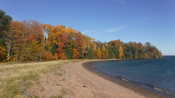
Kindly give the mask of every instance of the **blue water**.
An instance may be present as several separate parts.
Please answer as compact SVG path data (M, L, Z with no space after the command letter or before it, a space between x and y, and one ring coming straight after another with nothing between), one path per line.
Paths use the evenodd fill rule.
M97 62L95 68L99 71L112 76L120 76L128 80L143 84L148 85L154 88L159 88L165 92L166 90L166 93L173 94L175 95L175 56L167 56L160 59L144 60L137 60L119 61L114 61L116 60L111 61Z

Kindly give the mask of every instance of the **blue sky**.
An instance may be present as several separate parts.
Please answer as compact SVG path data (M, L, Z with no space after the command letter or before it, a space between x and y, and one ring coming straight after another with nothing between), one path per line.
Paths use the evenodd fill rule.
M148 41L155 45L162 51L164 55L170 55L175 54L175 27L174 29L175 23L175 13L173 12L175 9L175 5L174 7L175 1L173 0L0 0L0 9L4 10L16 20L22 21L25 20L36 20L40 22L55 25L60 24L72 27L98 40L103 42L117 39L121 39L125 42L132 41L142 42L143 43Z

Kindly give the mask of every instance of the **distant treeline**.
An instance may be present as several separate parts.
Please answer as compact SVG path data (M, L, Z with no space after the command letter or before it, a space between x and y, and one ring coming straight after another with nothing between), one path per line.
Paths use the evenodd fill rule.
M161 53L157 48L153 46L149 43L144 44L133 42L125 43L119 40L115 40L105 43L100 42L96 41L93 39L72 28L61 25L54 26L47 24L41 24L35 21L26 21L22 22L16 21L12 21L12 18L2 11L0 11L0 61L42 61L46 60L69 59L82 59L86 58L91 59L140 59L159 58L161 57Z

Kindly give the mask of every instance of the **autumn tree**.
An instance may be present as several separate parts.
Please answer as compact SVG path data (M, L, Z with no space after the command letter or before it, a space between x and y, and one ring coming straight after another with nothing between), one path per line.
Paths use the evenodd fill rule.
M97 48L96 53L96 55L98 59L102 59L102 52L100 48Z
M111 40L113 41L103 43L83 34L83 33L72 28L67 26L59 25L54 26L47 24L40 24L39 22L33 21L22 21L24 22L14 21L10 22L11 18L4 13L5 12L0 11L0 46L0 61L4 60L15 61L37 61L65 59L96 59L94 58L103 59L143 59L156 58L160 58L162 54L161 53L157 48L149 43L144 44L140 43L133 42L125 43L120 40Z
M44 39L43 34L42 27L39 23L35 21L31 21L21 22L13 21L10 26L10 29L8 33L8 38L10 39L8 43L9 43L10 49L10 54L9 52L10 59L13 59L15 61L28 61L41 60L43 56L42 55L44 51L43 46L43 41Z
M75 59L79 59L80 58L80 54L78 50L75 48L73 50L73 58Z
M0 10L0 61L2 61L6 59L7 53L8 52L7 45L6 41L8 40L7 35L7 31L9 30L9 26L11 21L12 20L10 16L7 15L4 11Z
M121 60L125 58L124 52L124 48L121 46L119 48L119 59L121 59Z
M161 54L158 49L153 46L149 44L144 45L140 43L133 42L125 43L119 40L115 40L105 43L100 42L96 41L93 39L69 27L64 26L60 25L55 26L49 25L42 25L34 21L30 21L28 22L13 22L12 21L9 35L12 40L12 53L11 51L12 56L11 57L15 58L16 61L27 61L41 60L74 59L81 59L86 58L90 59L94 58L103 59L111 59L109 58L118 59L136 59L153 58L157 58L161 57ZM45 32L47 32L47 35L45 35Z

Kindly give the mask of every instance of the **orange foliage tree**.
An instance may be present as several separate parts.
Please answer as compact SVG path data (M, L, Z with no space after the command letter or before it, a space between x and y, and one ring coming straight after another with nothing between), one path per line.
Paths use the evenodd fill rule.
M35 21L25 21L21 22L17 21L12 21L10 24L10 17L9 19L6 26L0 28L0 61L4 60L23 61L37 61L46 60L69 59L81 59L86 58L93 59L91 58L105 59L109 59L113 58L118 59L135 59L156 58L160 58L161 56L161 52L154 46L149 43L144 44L133 42L125 43L119 40L115 40L108 42L103 43L101 42L96 41L92 38L70 27L68 27L61 25L54 26L47 24L40 24L39 22ZM9 27L9 30L7 30L7 27ZM6 15L4 14L0 14L1 15ZM1 17L0 18L2 21Z

